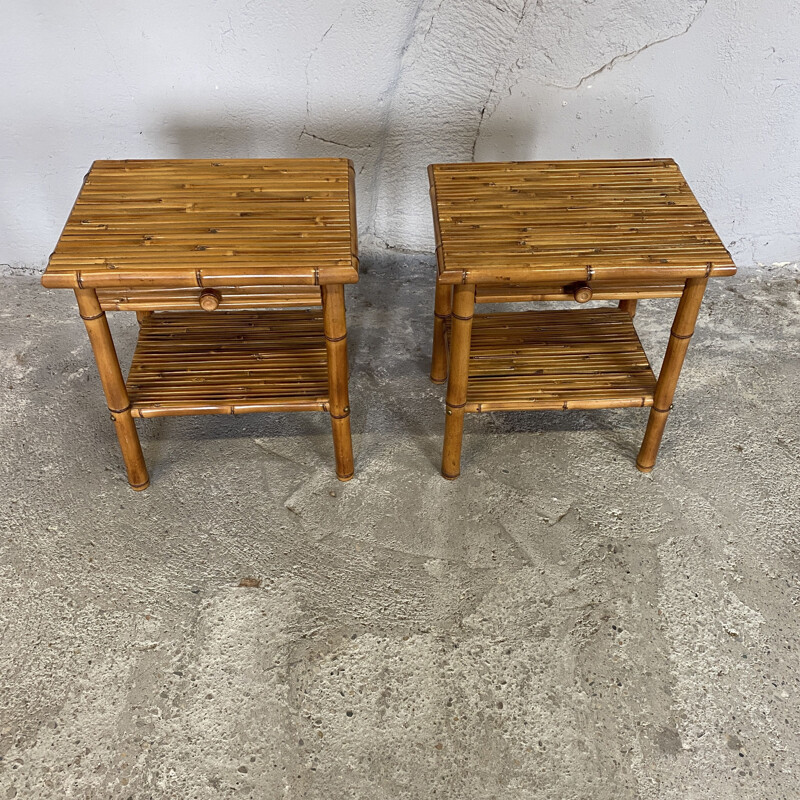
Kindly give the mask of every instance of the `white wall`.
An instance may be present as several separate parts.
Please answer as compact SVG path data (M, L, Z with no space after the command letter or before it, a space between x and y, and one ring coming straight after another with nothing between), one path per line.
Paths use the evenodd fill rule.
M13 272L42 270L85 172L94 158L348 155L357 165L359 220L365 240L408 249L432 249L425 166L435 160L671 156L677 159L740 266L800 259L800 5L786 0L437 0L192 0L119 2L94 0L13 0L4 4L4 24L0 32L0 101L0 262Z

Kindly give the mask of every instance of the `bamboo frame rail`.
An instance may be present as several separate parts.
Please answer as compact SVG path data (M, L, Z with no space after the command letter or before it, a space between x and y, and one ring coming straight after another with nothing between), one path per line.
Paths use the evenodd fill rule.
M133 418L197 414L236 414L261 411L327 411L331 415L337 476L346 481L353 476L344 297L344 284L358 281L357 238L353 165L348 159L198 160L96 161L87 176L42 279L44 287L74 289L90 339L132 488L142 490L150 482ZM140 336L126 384L104 314L108 310L136 311Z
M708 279L735 274L736 267L673 159L441 164L429 166L438 271L436 286L431 378L436 383L448 382L442 475L451 480L459 475L464 412L541 409L651 407L650 416L636 466L647 473L654 465L677 383ZM653 373L633 325L639 298L681 298L658 381ZM505 303L559 300L581 304L575 311L473 314L473 303ZM618 308L591 309L582 305L593 300L618 300Z

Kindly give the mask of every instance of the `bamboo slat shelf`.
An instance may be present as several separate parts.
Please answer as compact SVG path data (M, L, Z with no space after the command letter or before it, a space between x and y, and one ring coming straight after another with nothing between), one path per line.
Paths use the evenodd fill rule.
M473 321L465 411L546 410L639 407L652 406L656 380L629 315L615 307L559 311L533 311L475 315Z
M328 410L328 369L321 311L299 311L223 312L208 314L192 312L169 312L153 314L143 321L126 384L134 417L149 417L194 414L234 414L264 411Z
M195 414L235 414L260 411L328 411L331 419L337 475L343 481L353 476L344 295L344 284L358 281L357 237L353 164L347 159L208 159L194 160L95 161L87 175L42 279L44 287L73 289L90 339L132 488L142 490L150 483L133 418ZM136 311L141 332L127 382L123 379L105 311Z
M735 274L734 263L673 159L437 164L429 167L438 266L431 379L447 385L442 474L449 479L458 477L465 412L512 410L626 407L650 407L649 422L636 464L645 473L653 469L678 378L708 279ZM681 298L658 379L652 372L632 322L639 298ZM475 315L475 303L619 300L619 308Z

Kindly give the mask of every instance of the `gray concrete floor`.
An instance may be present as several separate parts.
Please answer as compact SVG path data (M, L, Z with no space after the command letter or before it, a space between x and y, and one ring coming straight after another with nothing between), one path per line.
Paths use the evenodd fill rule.
M800 273L790 270L714 282L704 305L655 473L642 476L633 464L647 416L643 410L476 415L467 418L462 478L452 484L438 477L444 391L426 380L433 285L430 260L411 256L366 257L362 282L348 293L356 479L344 485L334 479L328 421L323 414L177 418L139 423L153 486L141 495L128 490L86 337L70 292L44 291L31 278L4 279L0 344L0 505L0 798L530 798L771 798L800 798L799 494L800 460ZM662 353L675 301L648 301L641 304L637 325L656 366ZM125 364L136 338L133 315L113 316Z

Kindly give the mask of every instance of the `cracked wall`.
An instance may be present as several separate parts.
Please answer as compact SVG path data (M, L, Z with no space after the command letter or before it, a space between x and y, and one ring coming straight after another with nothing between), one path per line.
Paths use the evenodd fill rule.
M182 0L178 7L147 0L127 9L84 0L73 7L39 9L33 4L13 4L0 37L4 72L11 77L0 89L8 113L0 121L0 227L0 271L36 271L42 269L88 165L97 158L343 155L356 162L359 218L363 241L414 250L431 250L432 235L425 168L431 161L667 156L677 159L740 266L800 259L798 138L800 133L797 38L800 33L800 7L774 0L753 4L712 0L309 0L262 2Z

